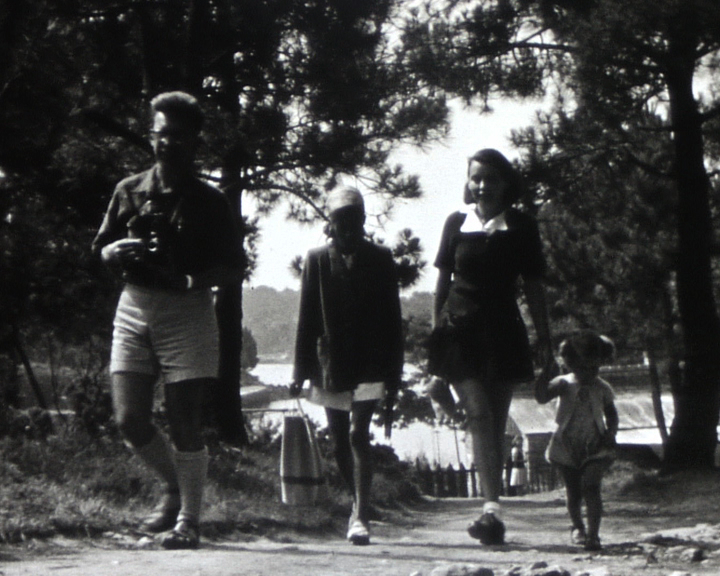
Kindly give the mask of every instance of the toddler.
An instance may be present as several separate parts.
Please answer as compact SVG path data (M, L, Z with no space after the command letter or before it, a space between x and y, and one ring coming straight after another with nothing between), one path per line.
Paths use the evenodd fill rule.
M548 460L559 467L566 485L567 508L572 522L571 537L573 543L583 545L587 551L596 551L601 549L599 534L602 512L601 485L602 478L614 458L615 438L618 428L618 415L614 403L614 393L610 385L598 375L600 366L611 361L614 354L614 346L611 340L590 330L583 330L571 336L561 344L559 352L563 363L570 372L551 379L547 369L537 380L535 390L536 401L544 404L556 397L559 399L556 417L557 428L552 437L546 455ZM584 499L587 515L587 530L584 522L581 508Z

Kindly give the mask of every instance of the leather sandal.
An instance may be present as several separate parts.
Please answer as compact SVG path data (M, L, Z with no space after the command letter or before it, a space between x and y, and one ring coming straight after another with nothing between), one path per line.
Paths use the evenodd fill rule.
M177 521L177 518L181 508L179 491L172 491L165 494L162 501L148 517L144 520L140 526L140 530L152 533L157 533L166 531L174 527Z
M199 545L200 536L199 535L199 527L196 523L186 520L182 520L177 523L173 529L162 538L161 543L162 547L169 550L192 549L196 549Z

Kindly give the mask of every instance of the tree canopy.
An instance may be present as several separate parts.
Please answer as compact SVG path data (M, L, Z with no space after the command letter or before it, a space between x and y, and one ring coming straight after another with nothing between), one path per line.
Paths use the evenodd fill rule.
M183 89L198 97L207 115L198 169L226 192L242 219L242 194L253 195L263 214L285 199L291 217L304 222L324 218L324 194L343 177L353 177L367 193L378 197L379 217L388 214L397 198L414 199L422 193L417 179L387 161L394 147L409 142L422 145L442 137L447 131L447 109L442 91L419 87L403 66L403 50L396 27L402 0L299 2L284 0L163 0L63 1L19 0L0 7L0 124L4 135L0 147L2 253L0 261L1 333L8 347L17 347L27 327L55 327L58 338L71 341L110 325L114 286L88 254L89 244L117 180L153 162L147 137L149 100L160 91ZM421 265L413 234L405 234L395 248L400 267ZM236 306L223 317L237 319L226 331L238 346L232 354L239 356L239 311ZM244 219L245 239L250 241L257 235L257 222ZM235 306L238 290L221 300ZM249 271L256 254L248 241ZM402 277L412 282L411 269Z

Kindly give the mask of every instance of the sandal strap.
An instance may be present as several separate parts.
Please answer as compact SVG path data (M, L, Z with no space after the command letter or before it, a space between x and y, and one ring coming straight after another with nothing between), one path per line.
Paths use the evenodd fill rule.
M179 503L176 505L168 505L166 504L158 506L141 524L141 529L151 532L162 532L171 528L176 524L181 507Z
M180 520L175 526L172 531L165 536L162 541L162 546L167 549L195 549L199 544L199 527L197 523L186 520Z

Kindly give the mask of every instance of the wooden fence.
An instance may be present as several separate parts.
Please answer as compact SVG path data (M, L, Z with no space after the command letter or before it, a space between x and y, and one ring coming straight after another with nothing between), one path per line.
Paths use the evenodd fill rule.
M438 465L432 467L425 462L417 461L416 466L417 474L421 490L424 494L440 498L447 497L466 497L471 498L483 496L477 472L474 465L467 470L461 463L457 469L450 464L444 468ZM548 463L535 469L535 473L529 476L528 484L520 492L538 492L549 491L562 486L562 480L556 468ZM519 493L511 488L504 482L504 495L509 496Z

